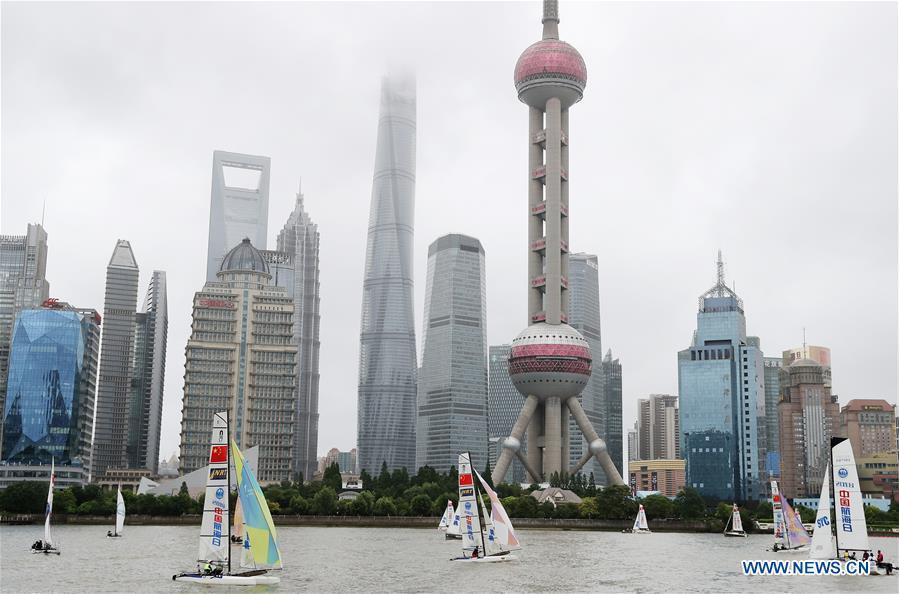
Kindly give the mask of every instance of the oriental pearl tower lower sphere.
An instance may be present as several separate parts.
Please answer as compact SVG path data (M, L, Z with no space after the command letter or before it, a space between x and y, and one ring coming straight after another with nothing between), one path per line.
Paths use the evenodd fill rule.
M606 449L586 415L577 397L586 385L591 373L592 359L588 343L578 331L568 325L568 203L568 109L582 98L587 75L584 60L575 48L558 38L558 0L543 0L543 39L531 45L521 54L515 67L514 80L519 99L529 107L528 222L529 233L528 260L528 327L513 340L509 361L509 373L514 384L526 399L509 437L505 439L492 477L502 483L514 456L519 458L533 481L548 480L553 473L575 474L595 455L611 484L624 484ZM573 415L578 426L589 444L588 450L573 468L569 468L569 414ZM528 452L522 452L521 443L527 430Z

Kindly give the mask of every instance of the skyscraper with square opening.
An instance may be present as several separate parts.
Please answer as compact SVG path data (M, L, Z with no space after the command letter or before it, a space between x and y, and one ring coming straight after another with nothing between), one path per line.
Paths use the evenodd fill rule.
M226 253L245 238L249 238L254 247L262 250L266 249L270 174L270 158L216 150L213 156L212 181L207 260L207 282L215 282L223 259Z

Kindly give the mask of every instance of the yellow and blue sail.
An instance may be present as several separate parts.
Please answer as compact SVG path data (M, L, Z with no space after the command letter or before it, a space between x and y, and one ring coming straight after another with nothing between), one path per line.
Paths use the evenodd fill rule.
M232 440L232 448L233 458L237 479L238 492L243 514L245 547L249 546L250 555L257 566L281 567L281 557L277 542L277 533L266 501L258 481L245 461L236 443Z

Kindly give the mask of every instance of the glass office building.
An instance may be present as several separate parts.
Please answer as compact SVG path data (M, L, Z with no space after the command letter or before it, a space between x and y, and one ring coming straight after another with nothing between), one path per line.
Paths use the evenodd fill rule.
M763 356L757 338L746 336L746 324L742 300L724 283L722 262L719 255L717 284L699 298L697 326L691 346L678 354L681 453L686 461L687 485L696 488L703 495L729 501L756 500L766 492L762 486L766 436Z
M510 344L490 346L488 360L488 452L491 469L495 467L502 446L502 442L511 432L522 406L524 398L514 385L509 374L508 364L511 348ZM519 459L514 459L504 480L509 483L523 483L528 479ZM526 452L527 439L525 434L522 445Z
M438 238L429 247L424 316L422 363L418 380L416 444L416 469L426 465L444 473L457 464L459 452L470 452L475 467L482 468L487 464L487 365L485 251L478 239L458 234L451 234Z
M2 461L15 464L49 464L52 457L58 465L80 465L89 469L98 352L100 316L93 310L76 310L53 301L52 308L24 310L17 317L12 342L7 388L9 396L4 411Z

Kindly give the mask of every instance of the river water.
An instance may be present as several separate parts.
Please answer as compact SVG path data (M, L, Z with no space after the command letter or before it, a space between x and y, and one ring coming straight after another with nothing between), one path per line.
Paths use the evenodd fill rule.
M285 567L279 586L247 588L221 588L238 592L454 592L460 590L494 592L578 591L583 592L733 592L899 592L899 572L891 576L815 576L743 577L740 562L745 559L789 558L764 551L772 542L771 535L759 535L740 540L716 534L661 533L635 535L610 532L518 530L523 547L518 562L497 564L459 564L448 561L460 552L460 541L445 541L434 529L283 527L278 532ZM106 526L58 526L53 530L63 553L59 556L31 555L29 545L43 534L42 526L0 526L0 592L211 592L211 588L171 581L172 573L194 569L199 526L126 526L123 539L105 539ZM872 538L872 547L881 549L894 564L899 556L899 538Z

